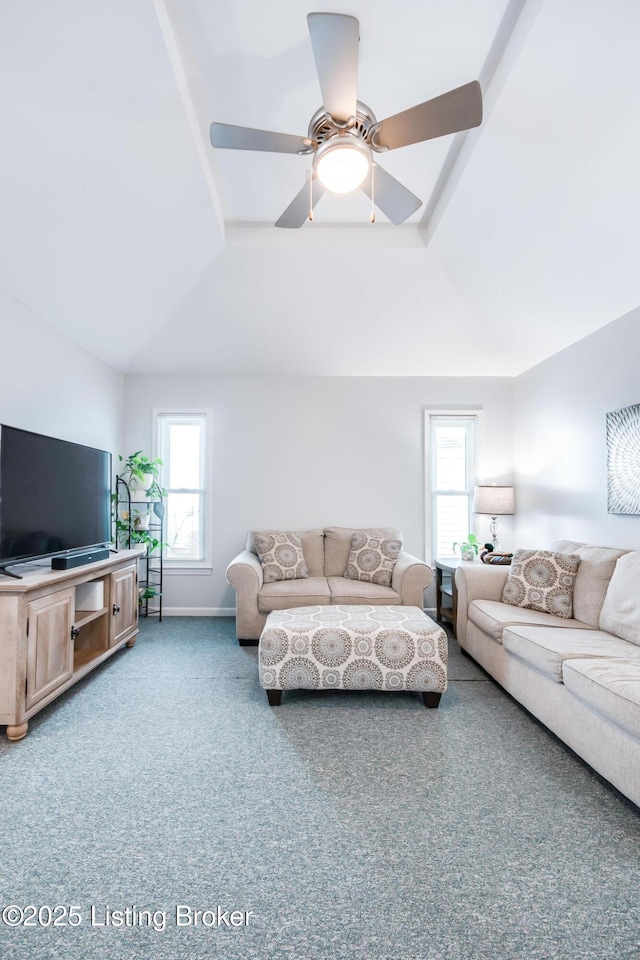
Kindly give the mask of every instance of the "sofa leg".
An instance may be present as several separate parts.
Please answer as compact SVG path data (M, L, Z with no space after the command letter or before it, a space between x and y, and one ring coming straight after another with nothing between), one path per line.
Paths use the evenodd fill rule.
M259 641L256 639L238 639L239 645L244 646L258 646Z
M272 689L267 689L266 692L269 704L269 705L273 707L281 705L282 694L282 690Z
M441 693L431 692L423 692L422 697L425 707L434 709L438 707L441 697Z

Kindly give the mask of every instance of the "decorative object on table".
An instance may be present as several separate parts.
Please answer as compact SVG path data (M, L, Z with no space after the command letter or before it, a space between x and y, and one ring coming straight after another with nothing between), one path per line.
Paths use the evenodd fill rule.
M493 551L493 543L485 543L483 549L480 553L480 559L484 561L486 556Z
M510 486L486 485L479 485L475 487L472 507L473 513L491 516L490 530L493 548L496 552L499 543L497 535L498 524L497 517L504 515L514 515L515 509L514 487Z
M607 485L608 491L607 508L609 513L628 515L640 514L640 404L635 404L606 414L607 458Z
M464 542L454 542L453 547L454 554L459 550L461 559L465 561L473 561L478 554L479 546L476 536L473 534L469 534Z
M481 559L484 563L494 565L511 565L513 557L513 553L496 553L492 551L488 551L481 556Z

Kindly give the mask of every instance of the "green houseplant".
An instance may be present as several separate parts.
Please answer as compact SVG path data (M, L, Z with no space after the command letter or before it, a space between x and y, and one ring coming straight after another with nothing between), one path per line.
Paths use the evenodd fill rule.
M147 601L161 596L160 591L154 586L143 586L139 588L138 600L139 606L144 606Z
M126 457L119 455L118 459L124 466L119 478L125 482L132 505L130 511L124 505L117 492L112 494L113 512L116 541L120 546L141 545L146 547L148 556L165 546L162 541L149 532L149 505L159 519L163 519L165 514L165 506L161 499L166 493L159 483L160 468L163 461L159 458L151 459L140 450ZM152 505L148 501L154 501Z
M128 485L132 498L141 499L152 499L163 496L165 492L161 487L159 481L160 469L163 461L159 458L151 459L139 450L125 458L119 454L119 461L125 465L120 476Z
M459 548L460 554L462 560L470 561L474 560L478 553L479 547L478 541L475 535L470 533L464 542L454 542L453 547L454 555L456 552L456 548Z

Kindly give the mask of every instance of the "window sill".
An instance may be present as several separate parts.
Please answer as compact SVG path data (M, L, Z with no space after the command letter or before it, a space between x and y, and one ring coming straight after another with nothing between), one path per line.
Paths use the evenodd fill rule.
M171 576L176 575L180 576L187 575L204 575L208 576L212 574L212 567L208 565L198 564L194 563L190 565L188 564L173 565L166 561L163 567L165 576Z

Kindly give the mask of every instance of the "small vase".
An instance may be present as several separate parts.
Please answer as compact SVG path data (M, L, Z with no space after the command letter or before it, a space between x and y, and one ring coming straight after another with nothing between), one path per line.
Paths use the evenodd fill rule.
M464 561L473 561L475 558L475 552L473 548L464 549L464 547L461 551L461 559Z

